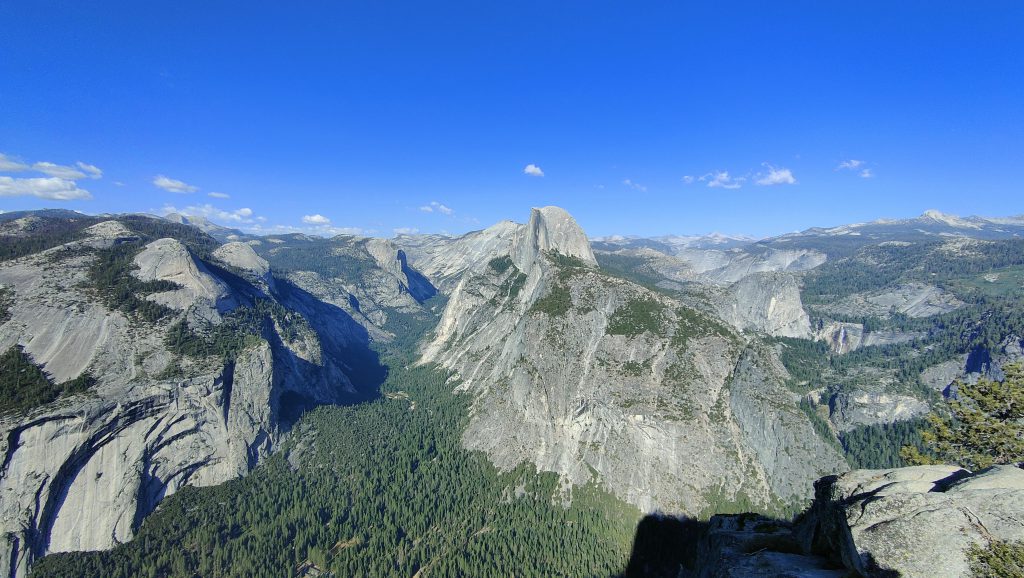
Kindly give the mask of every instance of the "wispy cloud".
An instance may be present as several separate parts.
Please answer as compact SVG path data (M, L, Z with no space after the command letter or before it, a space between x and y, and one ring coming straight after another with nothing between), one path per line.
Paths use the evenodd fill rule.
M102 177L103 171L97 166L79 161L73 166L62 165L45 161L36 162L30 165L20 159L0 153L0 172L15 172L32 171L44 174L51 177L72 181L80 180L85 178L98 179Z
M420 231L416 228L406 227L401 227L399 228L394 228L392 232L396 235L412 235L417 233Z
M433 201L428 204L420 207L419 206L419 210L425 212L429 213L436 212L446 215L452 215L454 212L454 210L447 206L437 201Z
M535 177L543 177L545 174L541 168L535 164L531 163L526 165L523 171L524 174Z
M245 207L230 211L221 209L210 204L194 205L178 208L171 205L165 205L160 212L165 215L172 213L177 213L189 216L201 216L216 221L238 224L250 224L262 219L258 217L254 217L254 212L252 209Z
M767 163L762 164L768 171L762 174L755 183L762 186L785 185L792 185L797 183L797 182L790 169L785 168L775 167Z
M647 187L641 184L634 182L630 179L627 178L622 181L623 184L632 189L641 192L647 192Z
M19 172L27 170L31 167L28 165L13 157L0 153L0 172Z
M855 170L859 168L865 164L865 161L861 160L853 159L845 160L839 163L835 170Z
M696 178L690 175L685 175L687 176L683 176L681 180L685 184L691 184L695 182Z
M78 180L86 177L85 173L73 167L59 165L49 162L37 162L32 165L33 170L47 175L53 177L70 180Z
M230 195L220 192L210 192L206 194L210 197L220 199L229 199Z
M375 232L357 227L334 227L327 225L300 227L288 225L271 225L269 226L258 224L241 227L242 229L252 233L261 235L288 234L296 233L321 236L352 235L359 235L370 234Z
M862 170L861 170L859 174L860 178L873 178L874 176L873 170L870 168L866 168Z
M94 165L78 161L76 164L77 167L86 173L89 178L94 179L98 179L102 177L103 171L98 167Z
M731 177L728 171L716 171L705 175L699 178L698 181L706 182L708 187L714 188L735 189L741 188L742 183L746 181L746 177Z
M314 225L328 225L332 222L330 219L320 214L315 214L311 215L306 215L302 217L302 222L307 224Z
M92 199L92 195L86 190L80 189L74 181L57 177L35 178L14 178L0 175L0 197L23 196L32 196L43 199L63 201Z
M153 178L152 183L156 186L169 192L182 194L193 193L199 190L197 186L190 185L180 180L170 178L163 175L158 175Z

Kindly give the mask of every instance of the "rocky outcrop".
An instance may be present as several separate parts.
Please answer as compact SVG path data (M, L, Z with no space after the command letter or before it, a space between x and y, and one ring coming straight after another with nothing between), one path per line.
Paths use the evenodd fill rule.
M867 578L970 578L971 574L969 554L973 546L984 548L993 542L1014 542L1024 539L1024 470L1011 466L996 466L973 474L954 466L924 466L885 470L859 470L820 479L815 484L815 497L810 507L791 522L756 514L716 515L706 521L657 515L648 516L639 523L626 577L673 576L680 578L839 578L855 576Z
M803 308L797 279L791 275L783 273L762 273L747 276L731 286L725 296L716 303L719 316L734 327L740 330L760 332L775 336L811 339L811 327L809 317Z
M647 510L666 508L696 513L725 502L744 501L764 507L807 497L810 480L845 466L841 457L816 434L784 384L784 371L769 351L752 348L718 320L640 286L599 272L581 243L585 236L563 211L534 210L530 225L520 225L506 254L476 255L478 265L468 265L452 293L432 340L422 348L422 362L435 362L455 372L459 390L473 396L471 419L462 439L465 447L483 451L504 471L525 462L560 474L568 484L584 484L594 479L620 497Z
M830 305L819 307L825 312L841 315L885 317L894 312L917 318L932 316L956 310L964 305L956 296L935 286L919 283L906 283L877 291L854 294Z
M213 253L213 257L227 265L243 272L248 280L257 284L267 291L272 293L275 289L274 282L269 263L255 252L249 243L231 242L218 247Z
M859 391L835 393L829 401L830 421L842 432L864 425L886 424L913 419L927 414L931 408L927 402L911 396L895 394Z
M181 242L172 238L165 238L151 242L133 260L138 269L132 273L142 281L166 281L178 285L178 289L152 294L146 298L179 311L198 310L203 318L210 320L216 319L219 314L234 308L238 304L226 283L214 277L202 263L198 262Z
M972 474L953 466L922 466L891 470L861 470L824 478L815 484L815 501L804 517L798 532L805 549L831 557L862 576L901 576L905 578L958 578L970 576L968 553L972 546L985 546L992 541L1018 541L1024 538L1024 471L1014 466L997 466Z
M107 309L89 287L88 271L96 250L139 237L119 222L104 222L87 229L83 239L0 265L0 282L13 296L7 320L0 325L0 349L18 344L58 383L89 373L97 380L92 390L29 410L0 414L0 532L4 537L0 560L6 576L24 577L32 561L50 552L105 549L131 539L140 522L161 500L186 485L211 486L246 473L268 455L298 411L313 404L341 402L356 395L355 376L366 374L359 357L367 336L349 317L322 304L303 304L301 296L289 295L290 326L284 329L276 318L228 363L219 357L195 358L170 352L164 338L171 323L205 309L198 318L215 325L232 308L252 305L255 298L270 299L260 288L222 279L176 239L159 239L148 244L135 259L139 279L171 281L179 288L150 296L182 312L156 322L147 322L120 311ZM220 254L229 263L238 251Z
M511 253L513 263L522 270L529 270L540 256L549 252L555 252L565 256L578 259L587 265L597 267L597 262L585 233L565 210L558 207L533 208L530 219L525 228L520 229L514 242Z

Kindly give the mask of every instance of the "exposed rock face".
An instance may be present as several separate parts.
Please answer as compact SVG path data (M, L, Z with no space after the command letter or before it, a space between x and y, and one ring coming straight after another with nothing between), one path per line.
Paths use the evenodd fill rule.
M269 263L255 252L250 244L239 242L230 242L219 247L212 253L215 258L230 266L245 272L250 281L260 284L268 291L274 291L274 283Z
M951 294L937 287L920 283L907 283L879 291L855 294L821 309L840 315L864 315L884 317L893 311L916 318L927 317L952 311L962 307L964 303Z
M167 238L154 241L135 257L135 264L139 269L132 274L144 281L168 281L178 285L180 289L153 294L148 298L176 310L185 311L192 309L200 309L204 318L213 319L220 313L234 308L237 304L226 283L212 276L205 266L195 260L186 247L176 239Z
M579 259L588 265L597 267L597 262L585 233L565 210L558 207L549 206L541 208L533 208L528 225L519 231L512 249L513 263L522 270L528 270L542 254L554 251L566 256Z
M888 575L895 571L905 578L959 578L971 575L967 554L972 545L984 546L991 540L1012 541L1024 539L1024 471L1014 466L998 466L972 474L952 466L922 466L892 470L860 470L822 479L815 486L815 502L804 519L801 534L806 547L838 558L848 568L865 576Z
M998 466L972 474L953 466L923 466L888 470L861 470L825 477L815 483L815 498L810 508L791 522L754 514L716 515L706 522L649 515L639 525L627 576L677 576L681 578L841 578L845 577L964 578L971 576L968 554L972 546L984 546L993 541L1010 542L1024 539L1024 471L1014 466Z
M34 255L0 264L0 283L14 293L9 319L0 326L0 349L18 344L59 383L88 372L98 380L93 390L21 413L0 415L0 452L5 457L0 472L0 529L6 540L0 554L4 575L24 577L32 561L50 552L104 549L131 539L139 523L162 499L186 485L216 485L247 472L271 451L297 407L342 401L355 392L351 379L353 352L365 346L366 335L345 315L289 296L289 306L315 320L286 332L274 323L266 327L261 338L226 365L218 358L176 358L163 339L168 328L181 314L152 324L104 307L86 287L88 268L94 258L86 249L107 247L136 235L118 222L104 222L89 228L84 239ZM174 239L160 239L148 244L136 257L138 278L176 282L181 288L150 296L178 310L206 310L205 319L215 324L229 308L251 304L254 297L269 298L257 287L227 284ZM224 256L226 261L241 253L236 249Z
M501 470L527 461L576 485L588 482L596 471L598 480L620 497L647 510L660 508L697 512L720 500L746 499L761 507L806 496L810 481L822 473L846 469L841 457L817 436L793 396L782 384L784 371L769 352L747 347L738 336L710 316L683 308L680 303L623 280L606 276L595 269L582 232L562 210L534 210L530 223L514 231L504 263L501 254L477 254L456 285L432 341L423 348L423 362L436 362L458 373L461 389L474 396L471 419L462 441L467 448L485 451ZM578 266L561 266L554 253L579 258Z
M436 294L437 290L426 277L410 265L405 252L389 240L364 238L342 235L329 239L316 239L294 235L272 238L255 246L257 252L265 258L277 269L287 271L287 279L312 296L344 311L364 327L375 340L387 341L395 337L387 328L395 314L417 315L424 313L423 302Z
M914 397L903 395L855 391L848 393L838 393L833 395L829 403L830 409L830 420L840 431L846 431L861 425L870 425L891 423L908 420L927 414L930 408L928 403Z
M775 336L811 338L810 320L802 305L798 281L791 275L780 273L763 273L746 276L730 287L726 297L716 305L721 318L740 330L753 330Z

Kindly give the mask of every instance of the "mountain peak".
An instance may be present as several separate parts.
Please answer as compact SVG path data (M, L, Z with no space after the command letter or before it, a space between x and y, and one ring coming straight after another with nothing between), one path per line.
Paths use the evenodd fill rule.
M956 215L948 214L942 212L934 209L928 209L921 216L922 219L928 219L939 222L946 225L957 228L977 228L976 224L967 219L962 218Z
M525 270L541 253L554 251L570 257L575 257L590 265L597 266L597 262L585 233L572 216L562 208L553 206L532 209L530 221L515 242L513 249L513 257L518 267Z

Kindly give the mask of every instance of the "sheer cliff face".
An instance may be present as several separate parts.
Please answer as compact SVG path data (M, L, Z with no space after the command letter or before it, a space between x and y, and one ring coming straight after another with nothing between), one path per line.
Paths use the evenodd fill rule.
M145 296L172 309L170 317L151 324L106 307L88 286L88 269L96 258L94 251L138 237L119 222L107 222L91 227L82 240L0 264L0 284L13 293L9 319L0 326L0 349L18 344L59 383L89 372L98 382L89 392L66 397L29 411L0 416L0 530L6 538L0 556L5 575L24 576L32 560L51 552L104 549L131 539L138 524L164 498L186 485L214 485L246 473L269 453L282 432L282 421L295 405L338 402L355 393L345 355L365 341L365 330L322 304L304 304L294 295L284 302L293 312L305 306L312 321L283 332L276 323L265 324L263 334L227 364L218 357L199 358L181 357L169 351L164 339L171 324L182 318L216 324L235 308L250 305L257 298L273 301L265 262L247 249L236 247L215 254L219 267L230 267L242 277L228 277L199 260L176 239L156 239L136 254L134 275L144 281L173 281L178 288Z
M770 352L747 344L721 321L635 284L600 273L584 234L568 214L558 208L535 209L528 224L511 231L507 252L496 252L467 266L454 289L433 340L423 347L423 362L435 362L456 372L460 388L474 397L471 420L463 439L467 448L484 450L499 467L507 470L525 461L561 474L568 483L583 484L594 478L617 495L646 510L665 509L696 513L720 500L748 498L753 506L767 507L806 496L810 481L822 474L845 469L841 458L816 436L793 395L781 385L784 372ZM451 244L471 242L462 237Z

